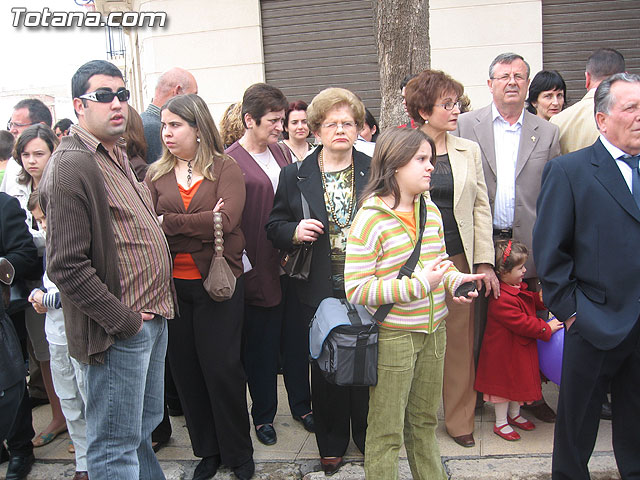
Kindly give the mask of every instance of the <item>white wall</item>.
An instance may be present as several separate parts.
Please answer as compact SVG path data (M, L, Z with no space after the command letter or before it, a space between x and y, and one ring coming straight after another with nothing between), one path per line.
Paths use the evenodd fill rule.
M264 81L264 73L259 0L217 0L213 1L191 0L135 0L133 10L146 11L166 11L168 18L167 25L163 28L137 30L141 72L141 85L145 106L150 102L158 77L164 72L175 66L189 70L197 80L200 94L207 102L217 123L228 104L241 100L244 90L251 84Z
M481 108L491 102L491 96L487 87L488 69L491 62L498 54L511 51L522 55L531 66L531 78L542 68L542 9L541 0L502 1L490 0L430 0L431 68L445 71L465 86L465 92L470 96L473 109Z

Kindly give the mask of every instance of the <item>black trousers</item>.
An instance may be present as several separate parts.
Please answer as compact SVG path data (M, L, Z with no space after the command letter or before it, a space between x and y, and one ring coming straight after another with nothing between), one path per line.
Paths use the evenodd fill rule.
M353 387L337 386L326 381L322 373L313 361L312 363L311 373L312 397L316 440L321 457L339 457L344 455L349 444L350 434L359 450L364 454L369 400L369 387ZM301 310L308 325L315 312L315 308L305 305L301 305Z
M32 439L36 435L32 425L32 412L25 381L21 383L19 388L13 394L21 397L18 408L14 418L13 424L6 438L9 452L12 456L16 455L25 456L30 455L33 451ZM1 405L2 415L4 418L4 405Z
M555 432L552 468L552 480L590 480L587 464L593 451L599 426L601 408L610 382L611 388L613 449L622 480L640 480L640 451L638 447L638 434L640 427L640 319L621 344L609 351L599 350L580 335L579 314L577 320L565 335L562 375Z
M239 277L233 297L225 302L214 302L204 290L201 280L175 280L180 316L169 322L169 358L173 375L185 416L194 454L200 458L219 454L223 464L232 467L239 466L252 458L253 452L249 429L249 423L246 399L246 378L241 361L241 342L244 296L243 277Z
M280 305L268 308L245 305L245 313L243 357L252 403L251 413L254 425L273 424L277 409L277 379L279 355L282 350L282 363L285 386L287 391L290 410L293 415L302 416L311 411L311 397L309 381L309 356L308 323L300 315L300 305L295 290L288 277L281 275L282 301Z
M25 385L25 381L21 379L21 381L10 387L0 392L0 444L8 437L12 430L12 428L18 418L17 414L21 404L22 399L26 392Z

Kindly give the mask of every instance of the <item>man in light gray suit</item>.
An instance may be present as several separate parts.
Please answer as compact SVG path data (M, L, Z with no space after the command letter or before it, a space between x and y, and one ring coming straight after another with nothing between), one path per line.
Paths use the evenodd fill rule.
M530 67L523 57L514 53L504 53L496 57L490 65L488 84L494 101L484 108L461 115L458 120L457 135L477 142L481 147L483 167L493 218L494 239L511 238L522 242L528 247L530 254L527 262L525 279L531 290L536 290L538 282L532 254L532 232L536 217L536 203L540 188L542 171L547 162L560 154L558 127L526 111L524 107L530 80ZM486 303L476 302L476 349L480 345L486 321ZM541 420L552 423L555 419L555 413L543 401L531 410Z

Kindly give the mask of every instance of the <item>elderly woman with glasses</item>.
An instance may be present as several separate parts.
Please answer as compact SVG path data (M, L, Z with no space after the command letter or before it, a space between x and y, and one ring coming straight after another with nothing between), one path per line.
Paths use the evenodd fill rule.
M453 136L449 132L455 130L460 112L459 99L464 93L463 86L444 72L432 70L425 70L409 82L406 88L406 98L408 112L419 128L434 140L437 160L431 176L431 198L438 207L442 215L447 255L461 273L469 273L473 270L486 275L483 280L488 296L491 292L497 297L499 284L492 267L494 260L491 213L481 160L480 147L474 142ZM473 389L474 379L474 365L473 352L474 326L472 305L453 302L451 295L447 294L446 303L449 314L446 320L447 345L444 366L443 398L446 430L459 445L469 447L476 445L473 436L476 395ZM478 291L482 284L478 281Z
M266 227L268 237L276 248L287 251L304 242L311 242L313 253L308 281L293 280L301 304L299 320L307 326L321 301L327 297L345 298L344 273L346 243L351 223L355 215L358 200L368 180L370 157L352 148L365 119L365 107L355 94L342 88L328 88L317 94L307 109L309 127L321 144L298 165L289 165L282 169L273 207ZM357 448L364 453L368 406L368 387L353 387L339 386L329 383L314 362L311 369L312 399L315 421L315 432L323 470L328 475L335 473L339 468L350 440L350 431ZM309 204L310 218L305 218L303 214L301 194Z

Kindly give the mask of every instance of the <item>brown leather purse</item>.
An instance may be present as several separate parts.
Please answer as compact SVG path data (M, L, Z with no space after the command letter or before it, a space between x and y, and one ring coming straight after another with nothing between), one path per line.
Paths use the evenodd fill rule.
M208 275L203 282L204 289L214 301L221 302L230 299L234 294L236 283L236 279L227 262L223 255L224 250L223 243L222 216L220 212L214 212L214 249L215 253L212 259Z

